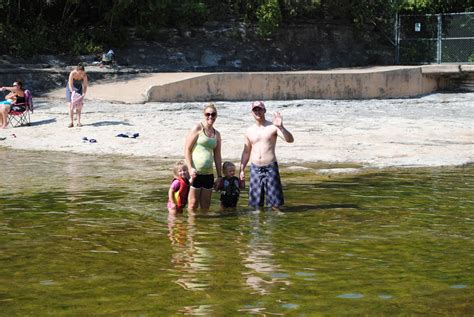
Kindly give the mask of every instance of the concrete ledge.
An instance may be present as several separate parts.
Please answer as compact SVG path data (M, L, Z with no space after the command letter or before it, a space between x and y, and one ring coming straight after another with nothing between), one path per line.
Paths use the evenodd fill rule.
M335 69L319 71L202 73L191 72L157 73L145 72L138 69L130 68L116 70L112 69L93 67L86 68L91 83L89 97L112 102L141 103L152 101L175 102L201 101L274 100L303 99L364 99L413 97L443 90L457 91L461 88L470 86L474 77L474 65L461 65L452 64L444 65L364 67L347 69ZM15 68L0 68L0 83L7 84L20 78L36 96L46 94L51 97L64 98L64 89L70 67L53 68L31 68L19 66Z
M456 65L432 65L422 66L422 73L425 74L436 74L434 75L441 74L457 74L461 73L461 65L460 65L454 64Z
M461 65L460 67L462 72L467 72L474 73L474 64L470 65Z
M258 72L236 73L218 73L204 74L200 76L162 85L151 85L146 94L146 101L153 101L172 102L226 100L232 101L245 100L278 100L301 99L359 99L411 97L431 93L439 89L439 83L436 77L423 76L422 67L417 66L409 67L383 67L360 69L321 71L291 72Z

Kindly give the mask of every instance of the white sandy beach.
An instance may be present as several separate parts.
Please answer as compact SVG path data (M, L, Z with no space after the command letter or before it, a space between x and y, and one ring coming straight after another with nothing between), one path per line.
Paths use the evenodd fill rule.
M280 162L355 162L369 167L458 165L474 161L474 93L460 94L438 94L412 99L349 101L319 100L287 101L266 101L269 116L274 110L282 113L285 126L295 135L295 143L289 145L280 140L276 151ZM7 137L0 143L0 147L31 150L64 151L97 155L117 155L146 156L160 158L181 158L185 136L189 128L201 119L203 103L154 103L140 104L140 92L145 90L147 83L146 76L137 79L115 84L92 84L83 109L83 127L68 128L68 115L63 90L52 92L47 97L35 99L35 111L32 117L32 126L26 127L8 128L0 131L0 137ZM253 123L249 108L249 102L216 102L219 114L216 125L223 138L223 159L236 161L240 159L244 133L247 126ZM137 138L122 138L115 135L128 132L140 134ZM82 138L95 139L97 143L86 142Z

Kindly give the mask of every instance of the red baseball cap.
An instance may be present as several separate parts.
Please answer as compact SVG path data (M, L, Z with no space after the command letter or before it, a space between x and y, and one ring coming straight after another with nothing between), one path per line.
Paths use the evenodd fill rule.
M266 110L264 103L261 101L255 101L251 103L251 110L252 110L257 107L262 108L260 109Z

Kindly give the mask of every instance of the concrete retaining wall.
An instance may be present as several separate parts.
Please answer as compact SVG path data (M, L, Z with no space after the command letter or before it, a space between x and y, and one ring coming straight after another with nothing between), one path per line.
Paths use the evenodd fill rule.
M201 101L278 100L301 99L360 99L414 97L442 90L461 91L460 87L471 87L474 70L474 65L427 65L425 66L391 66L354 69L343 69L323 71L269 72L187 73L183 72L169 73L141 73L136 69L113 70L90 67L86 68L91 84L89 95L102 100L117 100L116 95L127 91L133 97L126 101L130 103L141 103L149 101L178 102ZM69 69L37 69L16 67L7 69L0 69L0 85L9 85L18 78L23 80L25 87L33 91L34 97L52 92L54 96L62 98ZM54 93L59 87L58 94Z
M434 74L424 75L421 67L384 67L378 68L324 71L288 72L256 72L234 73L212 73L167 84L151 86L148 90L146 100L168 102L227 100L231 101L246 100L277 100L300 99L359 99L411 97L435 92L442 87L442 81Z

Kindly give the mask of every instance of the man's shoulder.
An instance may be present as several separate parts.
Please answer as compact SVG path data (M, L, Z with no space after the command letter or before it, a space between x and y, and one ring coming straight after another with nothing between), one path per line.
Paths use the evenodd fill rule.
M248 127L246 131L248 132L246 133L251 133L261 129L263 128L266 130L275 130L276 132L277 128L273 125L273 123L269 121L265 121L262 125L254 124Z

